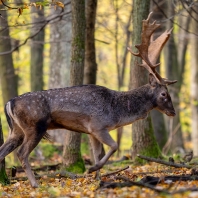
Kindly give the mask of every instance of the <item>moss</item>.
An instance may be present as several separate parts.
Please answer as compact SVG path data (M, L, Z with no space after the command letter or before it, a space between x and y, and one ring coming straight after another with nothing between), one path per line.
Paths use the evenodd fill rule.
M85 43L83 39L82 35L76 35L73 39L72 44L74 51L73 55L72 53L72 58L71 62L78 63L82 63L84 61L84 57Z
M1 168L0 173L0 182L3 186L4 185L10 184L10 182L7 176L6 172L4 168Z
M73 164L66 167L65 168L67 171L75 173L84 173L85 171L85 167L83 159L80 157L79 157L77 161L73 163Z

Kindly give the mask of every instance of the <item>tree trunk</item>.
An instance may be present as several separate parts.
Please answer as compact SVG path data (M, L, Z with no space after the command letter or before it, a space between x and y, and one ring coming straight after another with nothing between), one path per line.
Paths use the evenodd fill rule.
M198 58L197 54L198 50L198 41L197 36L193 35L192 34L191 43L191 102L192 120L192 136L193 152L195 156L198 156ZM197 21L193 20L192 20L191 24L191 28L192 32L197 33L198 31L198 25ZM193 16L198 20L198 18L195 12ZM198 9L196 6L195 6L194 8L196 11L197 13Z
M50 27L50 39L51 43L50 52L50 69L49 88L58 88L62 87L69 86L70 70L71 45L71 31L72 27L71 22L71 13L69 13L69 14L62 17L62 20L59 19L53 22ZM64 146L66 130L60 129L56 129L58 130L50 130L49 133L53 141L60 143ZM70 0L64 0L63 2L65 6L64 11L66 13L70 11L71 11L71 4ZM52 14L57 16L60 12L60 10L54 10L54 7L52 10Z
M9 54L5 55L0 55L0 75L2 94L3 98L3 102L4 104L10 99L18 95L18 91L17 90L18 86L17 81L17 76L15 73L15 71L13 63L12 54ZM8 24L7 18L7 14L5 10L1 10L0 11L0 16L3 18L0 18L1 25L0 26L0 54L1 52L10 51L11 49L11 41L9 33L9 28L7 28ZM0 6L0 9L3 7L1 6Z
M84 80L84 84L96 84L97 68L96 58L95 45L95 24L96 16L97 4L97 0L87 0L86 5L86 33L85 52L85 61Z
M97 4L97 0L87 0L86 5L86 32L85 51L85 60L84 79L84 84L96 84L97 70L96 56L95 47L95 24L96 16ZM92 148L90 144L91 138L90 141L89 141L86 134L85 138L86 143L89 144L91 159L93 163L94 161L93 155L92 151ZM102 148L100 156L103 157L105 153L104 148L103 146L100 147Z
M161 149L162 149L167 141L168 136L165 123L164 115L160 112L156 110L152 110L154 111L151 111L152 125L153 123L154 132L157 142L160 148ZM165 17L162 12L163 11L167 9L167 5L166 1L157 0L154 2L157 2L157 6L155 3L151 2L151 9L153 13L152 15L152 19L157 21L161 21L165 19ZM158 28L157 28L153 35L153 40L154 40L165 31L165 23L164 23ZM160 58L159 56L159 61L157 62L160 62Z
M132 126L132 158L136 158L138 160L136 157L137 153L148 156L157 157L161 155L158 144L157 143L155 138L150 115L146 118L147 119L136 121ZM149 13L149 9L150 1L145 1L133 0L133 11L132 15L133 23L133 28L132 41L133 45L132 50L136 52L134 45L139 44L141 43L142 21L142 20L147 18ZM148 72L143 68L138 66L136 62L141 63L141 59L137 57L133 56L132 57L131 61L130 84L130 88L136 88L148 83L147 77L145 76L148 76Z
M10 182L7 176L5 168L5 158L0 164L0 183L4 185L9 184ZM1 118L0 119L0 146L2 146L4 142L3 133L2 129Z
M31 43L31 91L43 90L43 56L44 42L44 38L45 32L43 28L32 40ZM31 30L31 34L33 34L39 30L41 25L44 25L42 24L36 24L40 21L44 20L44 8L40 9L36 8L34 7L35 6L31 7L31 13L32 23L34 24Z
M176 111L176 115L173 120L173 123L171 120L170 125L171 125L172 122L172 126L170 126L170 132L171 134L174 130L176 132L175 133L171 140L173 140L170 146L171 151L176 152L179 148L179 150L184 149L184 145L182 132L180 122L180 110L179 106L180 102L179 95L183 81L183 76L185 64L185 57L188 44L188 43L187 39L183 39L182 37L186 34L183 29L188 29L189 29L190 19L190 17L187 17L180 15L179 18L183 28L182 29L180 28L178 33L179 37L178 43L177 46L174 38L174 34L171 36L165 48L165 59L167 78L170 79L177 79L178 81L174 86L170 86L170 94ZM172 6L171 2L168 2L168 14L167 12L168 17L170 16L174 16L174 10ZM172 28L174 19L170 20L172 21L168 21L167 25L167 29L168 29Z
M2 92L3 100L3 104L6 104L8 100L18 95L18 81L17 76L15 73L15 72L12 55L10 52L10 54L2 55L0 55L0 79ZM3 52L10 51L12 47L11 45L11 41L8 25L8 21L7 12L4 10L1 11L2 6L0 4L0 53ZM14 161L17 162L16 152L14 152Z
M82 0L73 0L71 1L72 11L72 40L71 59L70 80L70 84L71 86L84 84L83 83L84 64L85 54L85 31L86 27L85 16L85 2ZM66 165L67 169L67 170L75 172L83 172L85 171L85 167L81 156L80 147L81 137L81 133L77 133L70 131L69 130L66 134L66 138L64 147L63 160L64 165Z

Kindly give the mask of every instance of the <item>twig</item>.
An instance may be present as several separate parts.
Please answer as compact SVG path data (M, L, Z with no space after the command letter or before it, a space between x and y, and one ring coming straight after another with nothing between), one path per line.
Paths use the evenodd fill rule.
M169 150L174 136L178 131L180 127L180 123L179 122L173 131L171 128L170 132L171 132L167 141L162 150L163 153L166 154L167 154L168 150ZM173 123L171 121L171 127Z
M1 3L6 7L9 9L18 9L18 7L11 7L6 4L5 4L3 0L1 0Z
M123 168L112 172L101 175L101 177L105 177L110 176L125 170L129 168L129 166L127 166Z
M195 187L193 188L180 189L180 190L170 192L164 189L159 189L152 186L153 185L146 184L139 182L134 182L125 177L121 176L117 176L116 179L120 179L123 180L132 185L143 187L148 188L156 192L161 193L173 195L174 194L179 194L189 191L198 191L198 188Z
M176 163L168 162L163 160L152 158L138 154L137 155L138 157L142 159L146 159L145 160L158 163L170 166L177 168L185 168L190 169L194 166L180 164Z
M42 177L46 176L52 178L50 177L55 178L65 177L67 178L74 179L83 177L84 176L80 176L70 172L63 170L62 171L58 171L50 174L45 174L35 175L35 178L38 179L42 178ZM28 178L26 177L12 177L11 180L24 181L28 180Z
M26 44L28 40L32 39L33 38L37 35L38 35L38 33L44 29L46 25L52 21L53 20L57 18L60 18L61 20L62 16L64 16L66 14L71 13L71 11L68 11L70 12L59 14L61 15L58 15L51 19L46 20L43 26L41 26L41 28L36 32L25 39L25 41L20 44L9 51L3 52L0 53L0 56L3 55L9 54L13 52L19 48L20 47Z
M171 193L165 190L156 188L152 185L147 184L140 182L136 182L132 181L127 178L123 176L118 176L114 178L117 179L125 181L133 185L143 187L148 188L157 192L160 193L170 194Z

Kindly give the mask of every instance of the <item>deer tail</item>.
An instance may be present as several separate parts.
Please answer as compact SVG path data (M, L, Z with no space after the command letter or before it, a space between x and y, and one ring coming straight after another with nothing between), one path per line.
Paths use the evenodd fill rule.
M12 101L8 101L6 105L5 104L5 109L4 109L6 117L10 130L11 132L13 129L14 115L13 116L12 105Z

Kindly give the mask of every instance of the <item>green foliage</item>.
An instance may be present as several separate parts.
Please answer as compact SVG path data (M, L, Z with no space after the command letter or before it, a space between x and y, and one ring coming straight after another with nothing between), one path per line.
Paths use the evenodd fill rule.
M82 134L81 139L81 152L84 156L84 154L88 155L89 153L89 145L90 147L88 136L87 134Z
M57 145L55 145L49 142L44 142L40 144L39 145L39 149L41 149L44 157L49 158L51 158L54 154L55 153L60 153L62 152L58 149Z

